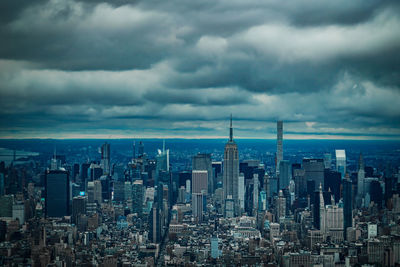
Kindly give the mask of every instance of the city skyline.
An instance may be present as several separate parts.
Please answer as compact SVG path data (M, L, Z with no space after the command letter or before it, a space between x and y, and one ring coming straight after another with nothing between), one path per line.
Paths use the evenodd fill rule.
M396 267L400 264L400 0L356 0L319 1L241 0L162 1L126 0L2 0L0 7L0 266L77 266L116 267L163 266Z
M23 1L5 1L1 4L0 37L2 41L0 52L0 138L128 138L159 137L202 138L225 137L226 119L232 112L237 120L236 138L274 138L276 120L285 121L285 139L400 139L399 78L400 20L400 4L396 1L336 1L322 5L317 1L300 1L290 4L274 0L259 2L204 1L200 3L171 1L152 4L145 1L52 1L37 2Z

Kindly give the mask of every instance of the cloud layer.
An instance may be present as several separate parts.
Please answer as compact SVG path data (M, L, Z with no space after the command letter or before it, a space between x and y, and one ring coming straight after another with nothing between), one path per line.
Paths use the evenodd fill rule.
M274 138L276 119L284 119L286 136L292 138L400 138L400 4L396 1L340 1L301 0L289 3L276 0L256 1L180 1L60 1L17 1L5 0L0 5L0 111L0 137L50 137L54 138L83 137L218 137L227 135L227 119L232 112L235 119L235 135L239 137Z

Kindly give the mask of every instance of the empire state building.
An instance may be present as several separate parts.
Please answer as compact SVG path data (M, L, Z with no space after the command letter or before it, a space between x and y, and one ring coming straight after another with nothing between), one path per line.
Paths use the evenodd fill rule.
M233 139L232 116L231 114L230 125L230 133L229 140L225 146L224 155L223 181L224 196L225 202L225 217L231 217L238 216L239 210L238 179L239 181L239 166L238 149L236 144Z

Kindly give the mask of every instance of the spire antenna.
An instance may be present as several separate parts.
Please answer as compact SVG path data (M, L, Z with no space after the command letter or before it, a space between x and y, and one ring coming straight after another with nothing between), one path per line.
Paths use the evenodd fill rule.
M163 154L165 151L165 139L163 139Z
M233 135L232 120L232 114L231 112L230 119L230 132L229 141L232 142L233 140Z

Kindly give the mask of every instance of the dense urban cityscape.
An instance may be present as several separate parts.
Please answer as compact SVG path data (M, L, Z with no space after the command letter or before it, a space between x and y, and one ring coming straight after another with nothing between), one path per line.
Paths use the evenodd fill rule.
M260 266L400 266L400 148L397 142L381 145L376 149L360 145L355 149L318 149L316 145L303 152L300 145L285 145L283 121L277 121L275 150L261 151L263 139L241 151L238 147L242 140L235 140L231 116L228 139L225 145L220 141L186 149L181 148L179 153L168 150L169 143L185 144L184 140L147 140L161 146L155 151L147 151L146 140L125 141L124 153L118 153L107 140L98 147L87 146L83 140L72 146L73 140L29 140L31 151L36 146L42 148L29 153L17 150L18 144L28 147L23 140L3 141L2 146L9 146L2 154L3 160L0 166L0 265L5 266ZM199 145L203 140L192 140Z
M0 0L0 267L90 267L215 266L315 267L400 267L400 0L394 0L150 0Z

